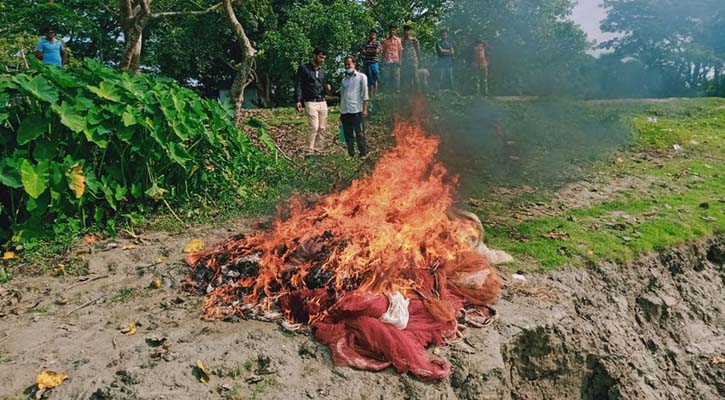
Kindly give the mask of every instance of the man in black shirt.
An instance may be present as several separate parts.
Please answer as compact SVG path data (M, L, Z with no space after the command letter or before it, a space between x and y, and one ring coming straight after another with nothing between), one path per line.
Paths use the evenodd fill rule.
M311 62L300 66L297 73L296 87L297 110L301 112L303 107L308 118L309 126L308 146L307 150L308 154L313 154L322 150L324 145L324 136L326 127L328 110L325 98L325 94L330 91L330 86L327 82L327 74L325 70L322 66L326 58L326 53L323 49L316 48L313 53Z

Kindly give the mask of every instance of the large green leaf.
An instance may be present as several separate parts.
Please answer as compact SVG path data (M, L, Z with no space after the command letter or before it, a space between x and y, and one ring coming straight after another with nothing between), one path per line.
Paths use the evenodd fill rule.
M0 184L13 188L17 189L23 187L20 174L17 169L13 166L8 164L8 159L0 159Z
M54 104L58 99L58 90L54 87L42 76L38 75L31 79L27 74L18 74L12 78L26 93L33 96L38 99L46 101Z
M128 189L124 186L118 184L114 184L114 196L115 200L120 202L121 201L125 200L126 197L128 193Z
M122 75L120 80L121 86L131 93L137 97L142 97L145 90L144 85L134 82L133 78L127 75Z
M122 115L122 121L125 127L128 127L136 124L137 120L133 112L133 108L129 105L127 105L125 110Z
M36 165L26 159L24 159L21 165L21 178L24 189L31 197L37 199L46 190L49 179L49 163L42 161Z
M77 88L84 87L85 85L64 69L50 67L44 69L44 74L50 78L54 82L59 86L66 88Z
M88 89L100 97L114 102L121 102L121 95L120 91L117 87L112 84L105 81L102 81L98 87L88 86Z
M66 126L74 132L78 133L84 130L86 126L86 123L84 115L72 106L65 100L60 106L54 104L52 108L61 118L61 123Z
M86 123L89 125L97 125L101 123L105 118L104 113L102 113L99 109L95 108L90 108L86 116Z
M183 167L186 168L186 165L192 158L188 151L177 143L169 142L171 143L167 143L167 153L170 158Z
M58 142L45 139L39 139L34 141L34 148L32 153L35 160L40 160L49 161L55 157L58 153Z
M98 126L86 127L83 131L87 141L94 143L100 148L105 149L108 145L108 141L107 136L110 131L102 125L96 125Z
M43 113L39 112L30 115L23 120L20 125L17 132L17 139L18 144L23 145L39 137L44 133L48 132L50 123Z
M159 187L156 183L152 183L154 184L148 189L145 192L146 195L156 201L162 199L165 194L166 194L167 190Z
M98 194L102 187L102 183L98 181L94 172L92 170L85 172L85 180L86 188L94 194Z
M135 133L135 127L132 127L122 126L118 128L117 133L117 137L121 140L125 142L130 143Z
M31 197L27 200L26 205L26 210L32 214L38 217L42 216L46 212L51 199L47 194L36 199Z

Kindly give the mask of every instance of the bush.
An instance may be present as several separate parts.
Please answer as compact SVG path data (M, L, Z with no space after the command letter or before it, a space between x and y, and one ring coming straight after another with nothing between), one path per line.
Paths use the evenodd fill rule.
M229 105L200 97L190 90L181 87L170 79L145 75L135 76L109 69L92 60L85 60L81 66L63 70L34 62L31 70L9 75L0 75L0 194L0 239L23 240L57 218L77 218L84 227L94 223L101 224L113 219L123 209L135 203L152 202L240 187L239 181L274 167L274 158L257 148L233 123L233 111ZM263 136L261 142L267 144L269 137ZM259 129L260 135L267 135L265 129Z

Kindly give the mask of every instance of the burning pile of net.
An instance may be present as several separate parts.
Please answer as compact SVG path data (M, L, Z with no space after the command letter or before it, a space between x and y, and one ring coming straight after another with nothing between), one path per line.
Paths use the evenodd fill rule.
M459 320L480 321L490 316L488 305L494 301L500 290L500 280L480 250L482 233L476 219L463 217L451 209L453 184L446 176L446 169L434 159L439 143L437 138L426 135L416 122L397 121L394 131L398 146L381 158L370 176L353 182L347 190L328 196L312 206L301 200L292 200L288 214L275 222L272 229L229 238L211 250L190 255L187 260L194 270L183 285L187 290L205 295L204 318L283 318L286 324L309 324L320 341L330 347L336 363L362 369L381 370L392 365L400 372L409 372L424 380L445 378L451 373L448 362L429 355L425 349L430 344L440 345L458 333Z

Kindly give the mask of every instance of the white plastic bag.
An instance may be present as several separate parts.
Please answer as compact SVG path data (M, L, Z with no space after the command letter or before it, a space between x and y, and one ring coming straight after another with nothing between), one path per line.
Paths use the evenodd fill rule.
M401 330L406 329L409 319L409 313L408 309L409 303L409 299L406 299L399 291L392 294L386 293L389 301L388 311L381 317L382 322L390 324Z

